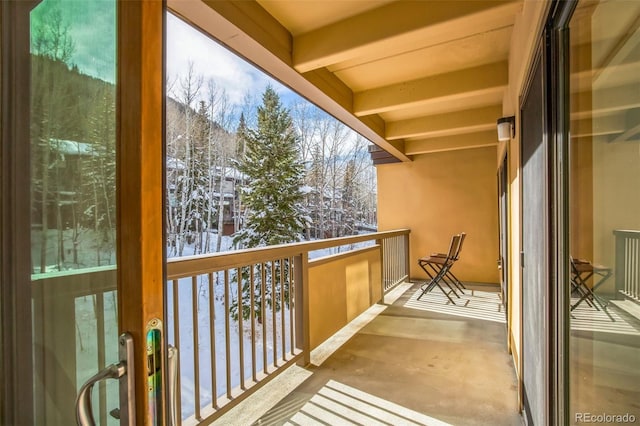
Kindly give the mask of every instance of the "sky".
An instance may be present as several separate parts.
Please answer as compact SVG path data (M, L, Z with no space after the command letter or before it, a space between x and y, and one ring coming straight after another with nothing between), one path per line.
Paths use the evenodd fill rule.
M288 104L299 97L292 91L231 52L212 39L168 12L167 17L166 66L167 79L171 79L179 75L185 75L191 61L193 64L196 75L202 75L205 81L211 78L215 80L217 85L226 89L230 102L234 105L242 105L245 94L260 95L270 83L281 97L284 104Z
M116 66L116 5L115 1L94 0L90 1L70 0L44 0L33 9L30 14L32 43L44 30L45 38L51 39L55 29L55 23L59 22L62 28L66 28L68 35L73 42L73 52L68 62L77 66L82 73L110 82L115 82Z

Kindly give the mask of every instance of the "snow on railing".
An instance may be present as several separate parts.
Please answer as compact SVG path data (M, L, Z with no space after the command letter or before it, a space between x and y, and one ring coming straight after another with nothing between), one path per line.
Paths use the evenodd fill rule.
M382 281L382 293L389 290L408 276L408 246L409 230L400 230L214 254L169 259L167 265L167 339L179 352L176 391L176 419L182 419L182 424L194 424L215 419L294 363L308 365L310 358L309 315L309 286L323 285L309 281L309 252L374 240L381 247Z

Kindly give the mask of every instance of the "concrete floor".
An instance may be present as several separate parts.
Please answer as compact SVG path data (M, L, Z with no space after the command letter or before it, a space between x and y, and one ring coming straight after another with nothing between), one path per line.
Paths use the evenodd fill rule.
M429 310L429 304L445 306L445 299L432 291L430 300L415 301L419 284L414 284L392 304L384 309L324 361L307 369L311 374L296 388L261 417L255 424L264 425L305 425L318 424L333 425L362 424L367 426L376 424L483 425L521 425L522 421L517 409L517 384L513 364L506 347L506 325L494 314L499 308L497 303L489 302L476 303L481 297L464 296L475 304L475 313L467 318L462 307L453 315ZM475 287L479 295L487 290L496 291L496 287ZM486 309L490 319L479 319L478 310Z

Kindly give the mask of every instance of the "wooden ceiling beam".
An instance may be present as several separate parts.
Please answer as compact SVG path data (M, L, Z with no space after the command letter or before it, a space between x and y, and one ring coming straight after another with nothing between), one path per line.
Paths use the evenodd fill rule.
M495 129L497 119L501 117L502 109L500 105L492 106L448 113L386 123L386 138L389 140L422 137L436 137L477 132L488 130Z
M448 151L478 148L490 146L497 146L497 133L495 129L494 130L456 135L405 141L405 151L407 155L414 155L431 153L436 152Z
M624 114L613 115L600 117L596 119L571 120L571 137L574 138L591 137L623 134L627 129L627 122Z
M522 8L522 2L512 0L458 0L453 8L450 2L444 1L425 1L394 2L295 37L293 44L293 67L302 73L346 61L358 57L376 58L387 57L392 51L395 55L409 51L467 37L472 33L481 33L513 24L514 15Z
M598 90L613 86L620 85L625 81L634 81L633 77L640 72L640 43L631 43L631 46L618 49L618 55L623 50L624 56L612 58L608 57L610 62L599 61L606 65L594 64L593 52L610 51L612 41L608 39L603 40L598 40L593 43L572 46L571 65L571 85L572 91L583 90L587 86ZM634 34L640 34L639 31Z
M633 84L592 91L579 92L571 94L571 105L573 105L571 116L572 120L609 115L613 113L626 111L630 109L640 108L640 86Z
M599 64L595 67L598 71L594 77L594 82L598 85L601 81L605 81L615 73L615 66L624 63L625 59L638 44L640 41L640 14L638 14L633 21L629 24L625 30L621 31L618 38L607 54Z
M416 107L444 101L460 99L471 96L493 95L503 93L508 83L508 65L507 61L495 63L443 74L356 93L354 95L354 114L361 116L381 113L400 109Z

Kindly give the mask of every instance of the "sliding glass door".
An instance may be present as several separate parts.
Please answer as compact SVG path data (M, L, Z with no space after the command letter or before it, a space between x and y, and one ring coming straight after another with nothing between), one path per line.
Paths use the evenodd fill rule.
M2 323L0 424L76 425L77 398L87 380L101 371L104 378L131 377L123 400L121 380L99 380L93 389L91 405L96 424L126 424L127 414L146 424L162 421L161 356L163 309L162 147L163 115L162 40L164 4L153 0L121 1L34 0L1 3L2 110L2 229L0 315ZM136 349L123 364L123 350L133 342ZM149 347L147 334L155 339Z

